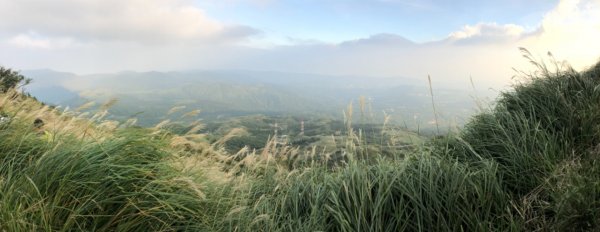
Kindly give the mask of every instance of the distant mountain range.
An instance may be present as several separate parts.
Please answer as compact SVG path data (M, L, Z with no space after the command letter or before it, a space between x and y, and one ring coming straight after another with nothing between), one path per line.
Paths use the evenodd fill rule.
M341 113L350 102L354 102L356 112L361 108L356 104L361 95L370 104L364 108L371 111L376 118L381 118L383 111L396 116L398 120L428 124L434 119L426 80L403 78L384 78L345 76L332 76L308 74L237 70L163 72L124 72L104 74L83 75L47 70L26 70L21 73L34 80L26 89L29 93L48 104L75 107L89 101L101 103L112 98L118 98L118 103L110 110L114 118L123 120L135 115L142 125L151 125L166 118L167 111L175 106L185 106L187 111L198 109L202 110L202 118L226 117L253 114L320 114L335 117L341 117ZM471 114L475 106L471 91L435 88L436 105L444 118L463 118Z

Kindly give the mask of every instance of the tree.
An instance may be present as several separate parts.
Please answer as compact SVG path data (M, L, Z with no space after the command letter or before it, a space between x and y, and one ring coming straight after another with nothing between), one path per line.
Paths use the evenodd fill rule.
M25 77L18 72L9 68L5 68L1 66L0 67L0 93L8 91L8 90L13 88L17 88L23 85L29 84L31 81L31 79Z

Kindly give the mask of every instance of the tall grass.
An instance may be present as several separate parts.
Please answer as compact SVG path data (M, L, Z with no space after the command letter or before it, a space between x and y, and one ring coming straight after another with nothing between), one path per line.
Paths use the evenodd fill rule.
M43 131L33 127L31 117L17 107L10 122L0 125L0 186L0 230L5 231L192 231L213 230L215 215L225 214L212 205L221 203L205 199L213 189L198 176L186 176L171 164L173 155L168 148L167 141L159 136L153 136L145 130L124 129L114 133L109 137L90 139L80 138L78 133L63 133L59 139L48 139L49 132L61 134L54 128L47 128ZM10 103L4 102L2 109L15 109L14 106L32 107L29 103L14 99ZM55 117L48 115L39 115L45 118ZM56 121L62 121L61 117L56 117ZM44 112L51 115L57 112Z
M322 167L294 171L285 175L277 174L276 169L268 169L257 178L248 192L249 203L232 212L228 219L233 221L231 230L248 231L458 231L462 230L473 231L508 230L520 229L518 224L513 223L511 214L504 214L510 210L509 196L502 189L495 164L490 163L475 167L429 154L425 154L394 161L382 160L373 164L366 164L355 162L332 172Z
M458 135L442 139L435 147L464 162L473 163L488 161L497 163L507 193L511 194L513 203L521 218L526 222L529 229L536 230L541 229L545 230L595 228L600 227L598 218L600 197L599 181L589 178L598 172L598 167L589 166L589 170L572 170L576 166L565 166L565 163L596 162L589 154L591 149L600 143L600 73L597 66L585 72L578 72L556 63L553 72L544 64L533 59L530 53L524 51L527 58L539 68L537 72L525 74L525 82L515 86L513 91L502 93L494 108L474 117ZM586 189L586 192L578 192L578 197L589 200L588 204L576 204L569 206L570 210L579 213L568 216L563 213L565 194L572 194L570 188ZM566 183L556 182L556 178L563 179L564 172L577 176ZM566 197L573 201L577 197ZM571 186L565 191L564 185ZM560 194L556 194L557 189L561 189Z
M600 117L600 64L582 73L555 64L554 70L535 60L525 50L525 54L538 68L537 72L524 74L526 79L511 91L502 93L494 107L474 117L461 132L436 138L426 145L394 155L382 155L368 149L361 130L355 131L352 126L352 104L345 114L347 134L341 154L320 154L319 150L305 151L279 144L275 137L261 150L244 149L236 154L227 154L223 146L229 138L244 132L237 130L212 144L196 131L203 126L198 123L190 126L190 133L175 135L163 130L167 122L149 130L128 128L129 123L103 127L106 109L87 120L78 114L46 108L13 92L0 95L0 113L11 116L10 122L0 124L0 230L9 231L375 231L575 231L600 229ZM32 125L33 119L42 117L47 123L41 130ZM361 114L366 108L364 99L360 103ZM340 161L332 165L332 158Z
M600 180L596 178L600 169L593 165L582 165L587 162L597 164L597 153L590 151L599 143L600 107L600 76L597 67L581 73L566 67L551 71L544 64L531 60L540 70L525 75L525 80L511 91L502 93L493 109L474 117L460 133L439 138L405 158L379 158L375 163L361 159L350 159L348 164L329 171L319 167L296 171L278 178L270 179L277 175L265 173L255 179L256 187L251 193L261 193L258 198L254 194L238 220L238 229L280 231L399 231L511 231L534 230L595 230L599 228ZM350 127L348 137L361 138ZM360 142L351 142L349 151L357 151L353 145ZM351 114L346 113L346 122L351 123Z

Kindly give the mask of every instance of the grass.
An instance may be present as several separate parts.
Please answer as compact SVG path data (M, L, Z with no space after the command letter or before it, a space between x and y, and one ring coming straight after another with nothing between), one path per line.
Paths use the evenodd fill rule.
M250 219L265 215L270 219L250 230L265 228L269 231L396 231L408 230L431 231L469 229L487 230L499 226L493 224L497 219L495 215L504 209L503 201L491 200L505 197L496 179L494 166L472 172L462 164L427 155L422 157L411 157L402 161L392 162L386 161L366 166L356 163L348 166L331 174L321 169L314 169L289 175L275 187L271 194L261 195L260 201L244 214L247 222L256 223Z
M558 65L549 68L525 54L538 68L538 72L522 74L527 78L511 91L501 94L494 106L474 117L460 132L438 137L421 146L391 155L380 155L369 151L360 131L353 131L351 109L346 112L347 134L345 154L320 154L317 150L303 151L271 141L261 150L244 149L236 154L230 154L223 148L227 140L242 132L237 130L211 145L201 133L172 134L160 127L142 129L103 120L104 111L86 118L75 112L54 110L13 92L0 95L0 115L9 115L11 120L0 125L0 230L6 231L401 231L596 231L600 229L600 80L600 64L580 73ZM42 117L46 123L42 129L33 128L32 121Z
M599 198L598 179L593 178L600 169L596 166L589 166L584 170L578 165L565 165L586 162L596 163L595 155L590 155L592 150L600 141L600 88L600 74L598 66L582 73L569 69L557 68L553 73L544 65L532 60L539 68L538 72L527 75L527 83L515 86L515 90L501 94L495 107L488 112L475 116L459 135L448 137L438 143L437 147L463 162L474 163L484 160L496 162L502 175L504 188L512 197L516 210L528 228L534 230L598 229ZM586 199L587 204L573 204L568 207L573 214L564 214L563 208L566 195L556 193L557 188L570 194L576 189L587 189L577 193L581 199ZM573 175L571 181L564 180L564 175ZM556 177L567 182L557 182Z
M169 162L171 155L166 148L165 140L139 129L122 129L108 137L89 139L67 133L56 139L48 139L47 133L41 133L32 127L25 112L17 111L10 124L3 124L0 129L0 216L0 231L157 231L204 230L208 229L207 215L212 210L202 210L212 203L204 200L204 195L198 182L176 170ZM12 108L11 103L26 107L34 107L32 102L15 99L1 108Z

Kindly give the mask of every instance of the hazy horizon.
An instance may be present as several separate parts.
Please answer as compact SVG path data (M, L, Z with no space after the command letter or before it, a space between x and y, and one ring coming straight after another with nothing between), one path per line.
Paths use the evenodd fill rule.
M446 231L600 231L600 0L103 0L0 0L0 231Z
M504 87L511 83L511 77L515 75L513 69L532 70L528 61L522 58L518 47L528 48L534 55L545 58L549 50L558 61L565 60L578 70L594 64L600 56L600 9L598 0L522 1L453 2L437 1L382 0L346 1L331 0L321 1L250 0L206 1L179 0L131 1L89 1L65 0L48 2L39 0L14 1L0 0L0 51L0 65L22 70L49 69L81 74L112 73L128 70L139 72L153 71L210 70L246 70L374 77L403 77L423 79L430 75L436 84L446 85L469 86L470 78L483 89Z

